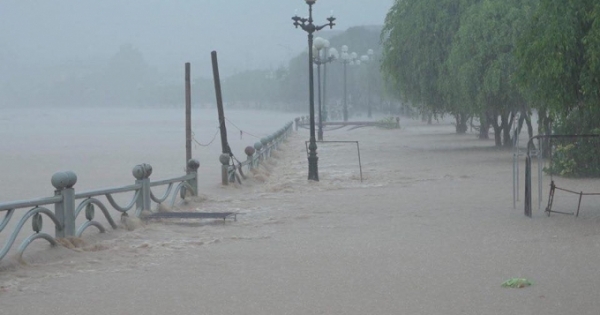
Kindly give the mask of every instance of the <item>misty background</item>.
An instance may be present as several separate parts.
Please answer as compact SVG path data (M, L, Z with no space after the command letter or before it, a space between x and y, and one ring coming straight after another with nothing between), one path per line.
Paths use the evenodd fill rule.
M207 95L212 87L210 51L218 50L221 74L224 80L237 74L255 71L266 71L269 77L307 76L305 73L289 73L293 60L306 51L307 33L293 27L291 17L296 13L301 16L308 14L308 7L303 0L227 0L194 0L160 1L155 0L57 1L7 0L0 2L0 106L103 106L138 105L177 103L183 99L183 71L185 62L191 62L196 94L194 101L199 102L198 97L213 100L215 95ZM337 20L333 30L318 32L317 36L332 38L355 26L370 26L372 31L369 36L369 47L378 50L380 28L394 0L363 1L355 0L319 0L314 7L315 23L324 24L332 11ZM295 88L306 98L306 83ZM253 81L252 76L238 79L247 82ZM361 55L367 51L356 51Z

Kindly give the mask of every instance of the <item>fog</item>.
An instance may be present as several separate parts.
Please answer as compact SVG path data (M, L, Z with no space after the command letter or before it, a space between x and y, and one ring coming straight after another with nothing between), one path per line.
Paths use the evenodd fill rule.
M245 70L280 67L306 48L306 33L294 28L291 19L297 9L298 15L306 15L308 11L304 1L259 0L255 1L239 0L166 1L146 0L116 1L79 1L69 0L59 1L7 0L0 2L0 79L2 90L24 91L35 82L50 84L76 72L86 72L102 66L125 45L129 45L140 52L147 63L166 82L180 80L183 63L192 62L195 75L210 76L210 51L217 50L220 56L222 76ZM326 23L325 18L333 12L338 19L334 31L338 32L357 25L381 25L393 0L364 1L354 0L321 0L315 5L314 14L317 23Z

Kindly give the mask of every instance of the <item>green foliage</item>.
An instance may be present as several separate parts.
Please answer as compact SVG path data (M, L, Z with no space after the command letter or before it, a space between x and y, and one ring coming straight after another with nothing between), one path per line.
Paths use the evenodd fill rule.
M523 21L527 20L531 10L531 1L511 0L500 1L484 0L468 7L461 18L461 24L454 40L451 52L447 62L449 76L444 79L448 94L454 95L454 99L461 101L466 108L474 113L484 112L489 110L508 111L518 109L523 102L516 84L512 78L516 70L516 64L514 56L515 42L522 29Z
M573 142L557 144L554 149L551 166L545 169L547 173L559 175L565 177L600 177L600 158L599 140L597 139L580 139Z
M387 79L391 80L393 85L404 98L415 104L420 104L426 109L436 113L452 112L453 108L442 88L443 84L440 78L446 70L445 63L451 49L452 39L458 28L459 24L461 1L457 0L431 0L411 1L397 0L387 15L382 33L383 51L382 70Z
M539 0L539 6L526 30L519 39L517 52L518 68L516 77L526 98L542 112L547 112L554 122L553 134L590 134L597 133L600 122L600 14L600 2L593 0L577 0L563 1ZM556 174L581 177L600 176L600 160L597 140L577 140L576 142L557 144L552 159L552 166L548 171Z
M576 169L577 163L574 158L573 153L574 153L575 145L571 143L567 145L558 145L555 149L553 157L552 166L547 169L547 172L554 174L554 173L558 174L562 176L569 176L574 175Z
M585 138L581 137L573 139L557 139L550 142L553 148L550 166L544 170L550 174L555 174L566 177L600 177L600 137ZM571 134L577 121L580 121L579 113L573 112L566 121L563 121L556 129L556 134ZM595 128L590 130L587 134L600 135L600 128ZM578 135L583 133L574 133Z
M590 106L597 103L600 90L599 78L600 74L600 22L597 17L600 9L600 3L593 0L575 0L567 1L539 0L540 4L533 16L531 23L519 40L517 52L519 63L518 79L522 88L529 100L539 106L548 108L553 115L565 117L573 108Z
M378 121L377 123L377 127L385 129L399 129L400 127L396 117L387 117L383 119Z
M533 283L527 279L523 278L513 278L506 281L501 285L502 287L511 288L524 288L533 285Z
M482 98L485 103L505 104L513 100L507 95L513 87L508 79L511 69L510 47L512 24L506 22L509 10L499 1L490 1L468 0L433 0L413 1L397 0L387 15L382 35L384 56L382 66L384 74L391 81L392 85L405 100L420 107L422 113L437 115L452 114L456 119L457 133L467 132L467 119L481 112Z

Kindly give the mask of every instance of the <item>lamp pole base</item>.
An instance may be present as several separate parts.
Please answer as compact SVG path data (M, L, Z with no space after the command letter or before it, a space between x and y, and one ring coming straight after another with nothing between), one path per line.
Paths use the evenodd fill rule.
M308 180L319 181L318 168L318 158L316 154L316 152L310 152L308 157L309 169Z

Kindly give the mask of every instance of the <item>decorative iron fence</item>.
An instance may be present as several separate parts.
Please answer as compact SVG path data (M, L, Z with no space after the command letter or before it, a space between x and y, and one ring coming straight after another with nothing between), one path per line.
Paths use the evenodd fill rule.
M232 155L225 153L221 155L219 159L222 165L222 184L227 185L232 182L237 182L241 184L241 180L246 178L244 171L251 171L251 170L259 167L260 163L270 158L272 154L272 151L278 149L282 142L287 139L292 132L294 124L293 122L289 122L283 127L271 135L263 138L252 146L245 147L245 152L247 156L246 160L242 162L238 160Z
M110 213L108 206L120 213L122 218L127 217L131 211L135 217L140 217L143 210L151 210L153 203L162 204L171 197L170 206L174 206L177 198L185 199L188 195L197 196L198 192L198 169L200 165L197 160L191 159L188 163L188 175L170 179L151 182L152 167L148 164L141 164L134 167L132 173L136 180L133 185L76 193L74 187L77 181L76 173L70 171L54 173L50 181L56 189L52 197L12 202L0 204L0 213L4 212L4 217L0 223L0 235L8 227L12 217L16 215L19 210L28 209L21 217L6 240L4 246L0 248L0 261L8 254L25 224L31 220L33 233L22 241L17 250L17 254L20 258L26 249L34 240L44 239L54 246L58 244L57 239L69 237L80 237L88 227L95 227L102 233L106 232L106 227L95 219L95 207L99 208L111 228L117 229L118 227ZM127 205L120 205L115 201L114 194L132 193L133 197ZM43 223L43 216L48 217L54 225L54 237L42 231ZM151 187L166 186L166 190L162 197L156 197L153 193ZM85 216L85 222L77 226L77 219L83 212ZM108 202L102 202L99 197L105 197ZM53 205L54 211L50 210Z

